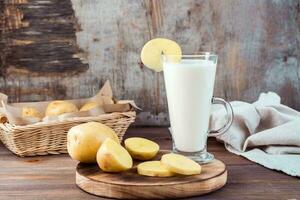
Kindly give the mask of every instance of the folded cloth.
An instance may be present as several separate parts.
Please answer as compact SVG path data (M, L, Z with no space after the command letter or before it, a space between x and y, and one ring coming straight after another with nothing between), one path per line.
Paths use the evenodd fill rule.
M224 142L226 149L231 152L244 157L252 161L262 165L268 168L278 170L293 176L300 176L300 112L290 108L280 103L280 97L275 93L269 92L260 94L259 99L252 104L244 102L236 101L231 102L234 113L234 119L231 127L223 135L217 136L217 139ZM210 126L213 129L223 126L226 121L226 111L216 106L212 113L211 122Z

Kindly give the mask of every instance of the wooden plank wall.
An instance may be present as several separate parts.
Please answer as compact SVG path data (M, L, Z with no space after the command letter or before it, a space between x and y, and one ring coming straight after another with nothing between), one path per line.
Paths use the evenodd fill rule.
M11 101L33 101L55 99L66 99L92 96L96 92L104 81L108 79L111 81L116 97L120 99L134 99L143 110L138 116L137 124L150 125L168 125L167 107L162 73L156 73L149 70L140 63L139 54L144 43L155 37L166 37L177 41L182 46L184 53L195 53L201 51L213 51L220 55L219 59L215 91L215 95L231 100L237 100L254 101L260 92L269 91L274 91L280 94L284 103L300 111L300 0L183 0L29 0L0 0L0 66L0 90L8 94Z

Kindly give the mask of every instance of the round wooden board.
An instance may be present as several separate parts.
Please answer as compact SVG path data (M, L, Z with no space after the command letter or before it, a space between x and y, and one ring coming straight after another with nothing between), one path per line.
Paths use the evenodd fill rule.
M202 195L219 189L225 185L227 180L227 172L225 164L216 159L210 163L202 165L202 171L200 175L186 176L162 177L150 177L138 175L136 171L136 165L130 170L120 173L105 173L98 168L97 164L89 164L79 163L76 170L76 184L83 190L87 192L98 196L121 199L157 199L180 198ZM159 160L162 154L168 153L165 151L160 151L159 155L154 160Z

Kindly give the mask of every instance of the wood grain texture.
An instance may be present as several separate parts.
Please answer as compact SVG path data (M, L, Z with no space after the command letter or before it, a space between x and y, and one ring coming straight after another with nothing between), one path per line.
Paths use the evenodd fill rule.
M139 163L135 163L133 168L127 171L120 173L105 173L98 168L97 164L92 165L81 163L79 163L76 169L76 184L82 189L87 192L98 196L121 199L166 199L183 198L203 195L217 190L221 188L226 184L227 176L227 171L224 163L218 160L214 160L213 162L203 165L202 164L201 174L197 175L189 176L158 177L148 177L139 175L138 176L136 166ZM170 152L168 151L160 151L155 160L159 160L163 154Z
M88 64L84 64L84 57L81 50L76 43L76 30L81 28L77 23L72 6L71 1L49 0L6 0L0 2L0 68L0 84L1 92L8 94L11 97L9 101L32 101L50 99L65 98L67 94L68 86L72 83L67 81L68 79L84 72L88 69ZM69 78L64 80L65 76Z
M104 199L85 193L76 186L75 181L75 171L77 162L72 160L66 155L43 156L22 158L16 156L0 145L0 199L11 200L19 199L26 200L44 199L45 200L61 199L63 200L68 199L77 200L84 199L95 200ZM219 190L209 194L199 197L189 198L192 199L198 199L213 200L217 199L228 200L238 200L242 199L246 200L285 199L300 199L300 179L286 175L282 173L268 169L249 161L242 157L237 156L226 151L223 144L217 142L211 137L208 143L208 151L212 153L226 164L228 172L228 178L226 186ZM128 131L125 137L132 137L137 136L149 138L157 142L161 145L161 149L171 149L171 139L166 128L135 128Z
M143 110L138 116L137 123L147 125L151 124L162 125L168 124L166 97L162 73L156 73L149 70L142 65L139 57L141 49L145 42L155 37L167 37L178 42L185 53L195 53L201 51L214 51L219 55L219 59L215 89L215 95L231 100L255 101L260 92L274 91L281 95L283 103L296 109L300 109L300 42L300 0L245 0L241 1L229 0L145 0L141 1L121 0L26 0L11 1L7 0L2 4L0 11L16 18L12 23L7 19L6 27L10 27L8 32L0 35L0 44L5 45L5 49L12 48L13 52L0 50L1 59L6 61L1 66L0 89L10 95L12 101L17 101L76 98L92 96L107 78L111 81L116 97L120 99L134 99ZM85 57L89 67L81 62ZM36 36L35 32L42 32L42 35ZM45 17L41 17L42 13L46 13ZM49 16L52 11L56 14ZM60 62L56 64L56 57ZM53 54L49 55L47 49Z

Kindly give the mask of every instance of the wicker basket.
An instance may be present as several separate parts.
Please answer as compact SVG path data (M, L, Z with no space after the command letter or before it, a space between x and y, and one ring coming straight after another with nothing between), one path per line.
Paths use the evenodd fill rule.
M62 121L49 122L45 123L40 123L21 126L12 125L8 123L2 124L0 122L0 139L8 149L17 155L22 157L27 156L45 155L52 154L58 154L67 152L67 133L70 128L76 125L86 122L94 121L103 123L115 130L121 141L127 129L132 122L134 122L136 114L133 110L129 112L104 114L98 116L88 117L78 117L70 119L66 119Z

